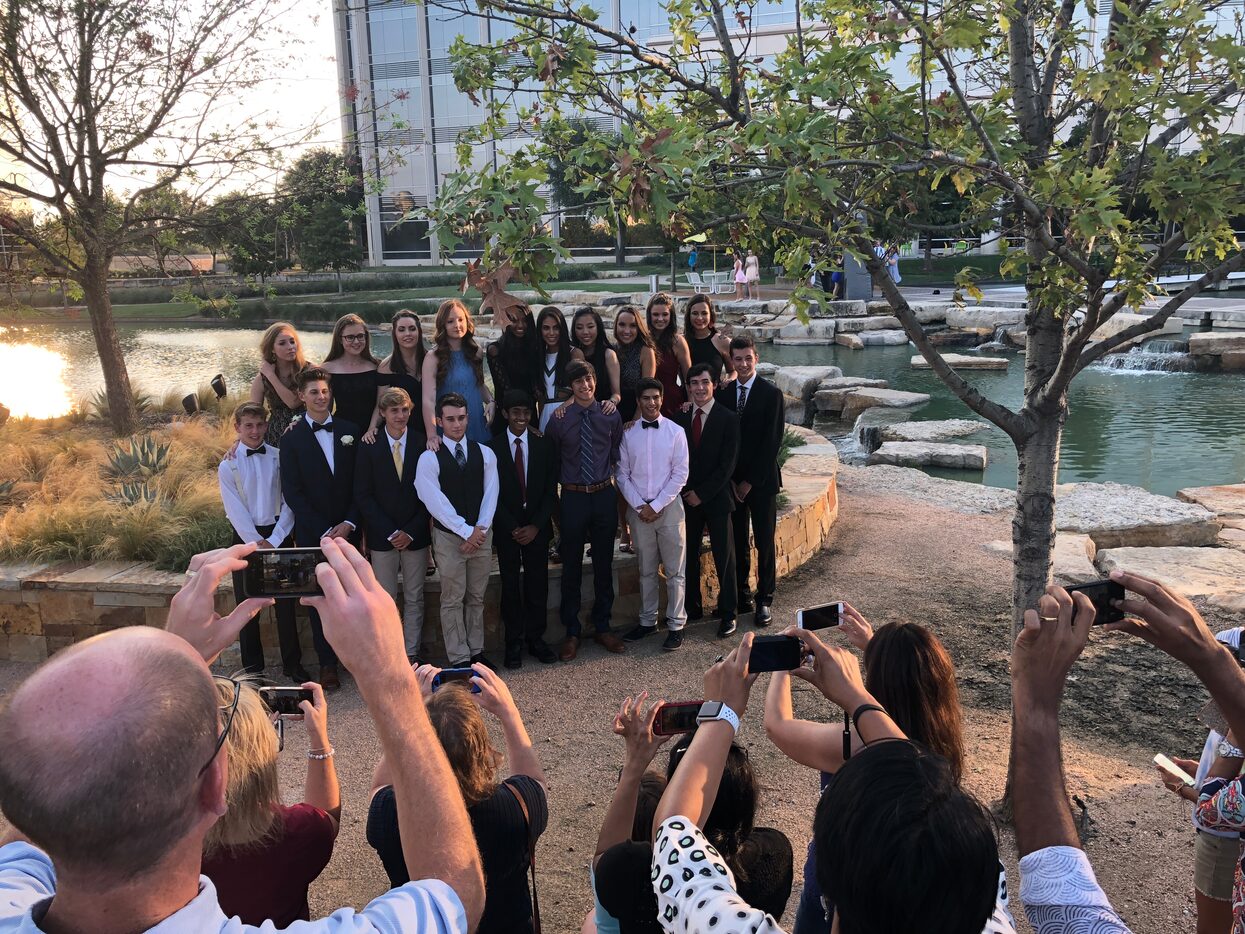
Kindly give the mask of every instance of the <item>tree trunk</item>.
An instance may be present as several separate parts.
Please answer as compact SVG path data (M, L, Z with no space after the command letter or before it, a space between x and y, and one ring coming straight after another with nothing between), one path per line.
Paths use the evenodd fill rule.
M130 382L121 346L117 335L108 288L108 259L88 256L80 282L83 288L97 350L105 382L105 389L113 430L119 436L133 434L137 427L137 414Z
M620 213L616 211L615 214L616 227L615 240L615 259L616 265L623 266L626 261L626 252L624 222Z
M1023 614L1026 609L1036 607L1050 580L1055 531L1055 488L1058 469L1061 438L1066 411L1065 406L1058 412L1042 416L1038 422L1037 429L1018 449L1016 508L1013 518L1013 638L1023 624Z
M343 289L342 277L340 269L335 271L336 275L337 293L342 295Z
M932 258L933 240L932 233L926 233L924 240L924 271L928 273L932 268Z

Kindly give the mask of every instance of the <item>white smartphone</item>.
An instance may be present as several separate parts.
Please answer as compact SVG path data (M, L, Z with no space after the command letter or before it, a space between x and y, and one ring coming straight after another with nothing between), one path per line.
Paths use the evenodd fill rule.
M801 609L797 613L797 628L809 630L816 630L835 627L840 624L844 606L844 602L840 601Z
M1161 753L1155 755L1153 761L1156 766L1171 776L1178 779L1189 787L1194 787L1196 783L1194 778L1163 754Z

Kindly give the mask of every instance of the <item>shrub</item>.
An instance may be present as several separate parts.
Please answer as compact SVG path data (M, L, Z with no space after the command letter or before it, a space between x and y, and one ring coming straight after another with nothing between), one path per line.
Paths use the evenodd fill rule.
M108 454L103 476L113 479L125 480L135 478L152 477L164 470L167 466L169 447L167 443L159 443L150 434L138 438L131 438L125 448L119 443Z

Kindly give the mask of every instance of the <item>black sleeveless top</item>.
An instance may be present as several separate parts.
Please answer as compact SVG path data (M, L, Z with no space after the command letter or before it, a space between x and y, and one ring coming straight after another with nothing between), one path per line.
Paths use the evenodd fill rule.
M465 468L460 466L450 449L453 443L444 438L436 454L438 460L440 488L460 516L468 523L474 526L478 521L481 502L484 494L484 460L479 444L464 437L463 442L467 450L467 462ZM436 521L436 526L444 531L451 531Z
M691 363L695 365L703 363L710 365L712 378L715 385L718 383L724 366L724 360L720 352L713 344L714 335L712 333L703 338L695 338L688 332L685 336L689 347Z

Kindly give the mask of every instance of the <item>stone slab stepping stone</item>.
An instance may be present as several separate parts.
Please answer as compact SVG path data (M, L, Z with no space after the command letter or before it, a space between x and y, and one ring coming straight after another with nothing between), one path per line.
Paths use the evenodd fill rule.
M843 300L839 301L813 301L808 308L809 317L816 318L862 317L868 314L866 301L858 300Z
M794 338L774 337L771 342L775 346L831 346L835 343L833 338Z
M1076 533L1057 533L1052 558L1052 569L1056 581L1064 585L1087 582L1100 579L1102 575L1095 566L1093 562L1097 552L1096 547L1089 536ZM983 547L990 552L1006 555L1010 559L1013 553L1013 546L1011 540L999 540L986 543Z
M945 319L948 327L956 329L995 328L1006 325L1015 325L1024 322L1025 308L1012 308L985 306L974 306L976 307L951 308L946 311Z
M885 389L888 385L887 380L881 380L852 377L838 377L823 380L813 398L814 404L819 412L841 412L850 390L858 388L870 388Z
M909 343L908 336L903 330L880 330L864 331L856 335L864 346L901 346Z
M877 388L856 388L848 391L842 407L842 418L853 421L864 410L875 407L898 408L910 408L928 403L931 398L929 394Z
M880 316L868 316L859 318L841 319L837 320L837 332L842 333L856 333L877 330L898 330L902 329L899 319L890 314Z
M941 356L951 366L961 369L973 369L1006 370L1009 364L1008 358L1003 358L949 353L945 353ZM922 355L916 355L911 358L911 367L917 369L931 369L931 366Z
M869 465L885 465L915 467L936 467L952 469L983 470L988 462L988 451L984 445L969 445L929 442L885 442L868 457Z
M887 466L857 467L840 467L839 479L843 489L858 493L880 496L891 496L913 499L925 505L965 514L982 515L1013 511L1015 504L1015 492L976 483L933 477L918 469Z
M925 442L938 441L975 434L990 427L987 423L968 419L950 419L929 421L905 422L886 426L881 429L882 442Z
M766 362L758 362L756 366L756 373L760 376L772 379L779 368L777 364Z
M1135 573L1155 579L1190 598L1204 598L1214 605L1229 612L1245 611L1245 552L1222 548L1186 547L1128 547L1098 551L1096 566L1105 574L1117 569Z
M1245 353L1245 333L1235 332L1210 332L1193 334L1189 340L1189 352L1194 355L1221 355L1229 353Z
M842 376L842 370L834 366L787 366L778 368L772 379L775 385L787 395L805 402L810 401L818 390L822 381Z
M1097 329L1092 336L1092 340L1099 341L1114 335L1127 328L1147 320L1149 316L1127 312L1117 312ZM1135 343L1165 334L1180 335L1183 329L1183 322L1172 316L1163 325L1130 342Z
M1221 518L1245 519L1245 483L1189 488L1178 491L1177 496L1180 500L1197 504L1213 511Z
M1211 545L1216 541L1221 525L1214 513L1202 506L1151 493L1139 487L1110 483L1075 483L1056 486L1056 526L1058 530L1080 532L1092 537L1098 548L1192 546Z
M862 349L865 345L859 336L855 334L836 334L834 341L836 345L843 346L855 350Z
M830 343L835 335L838 322L834 319L810 319L806 324L796 319L783 325L775 335L775 339L820 339Z

